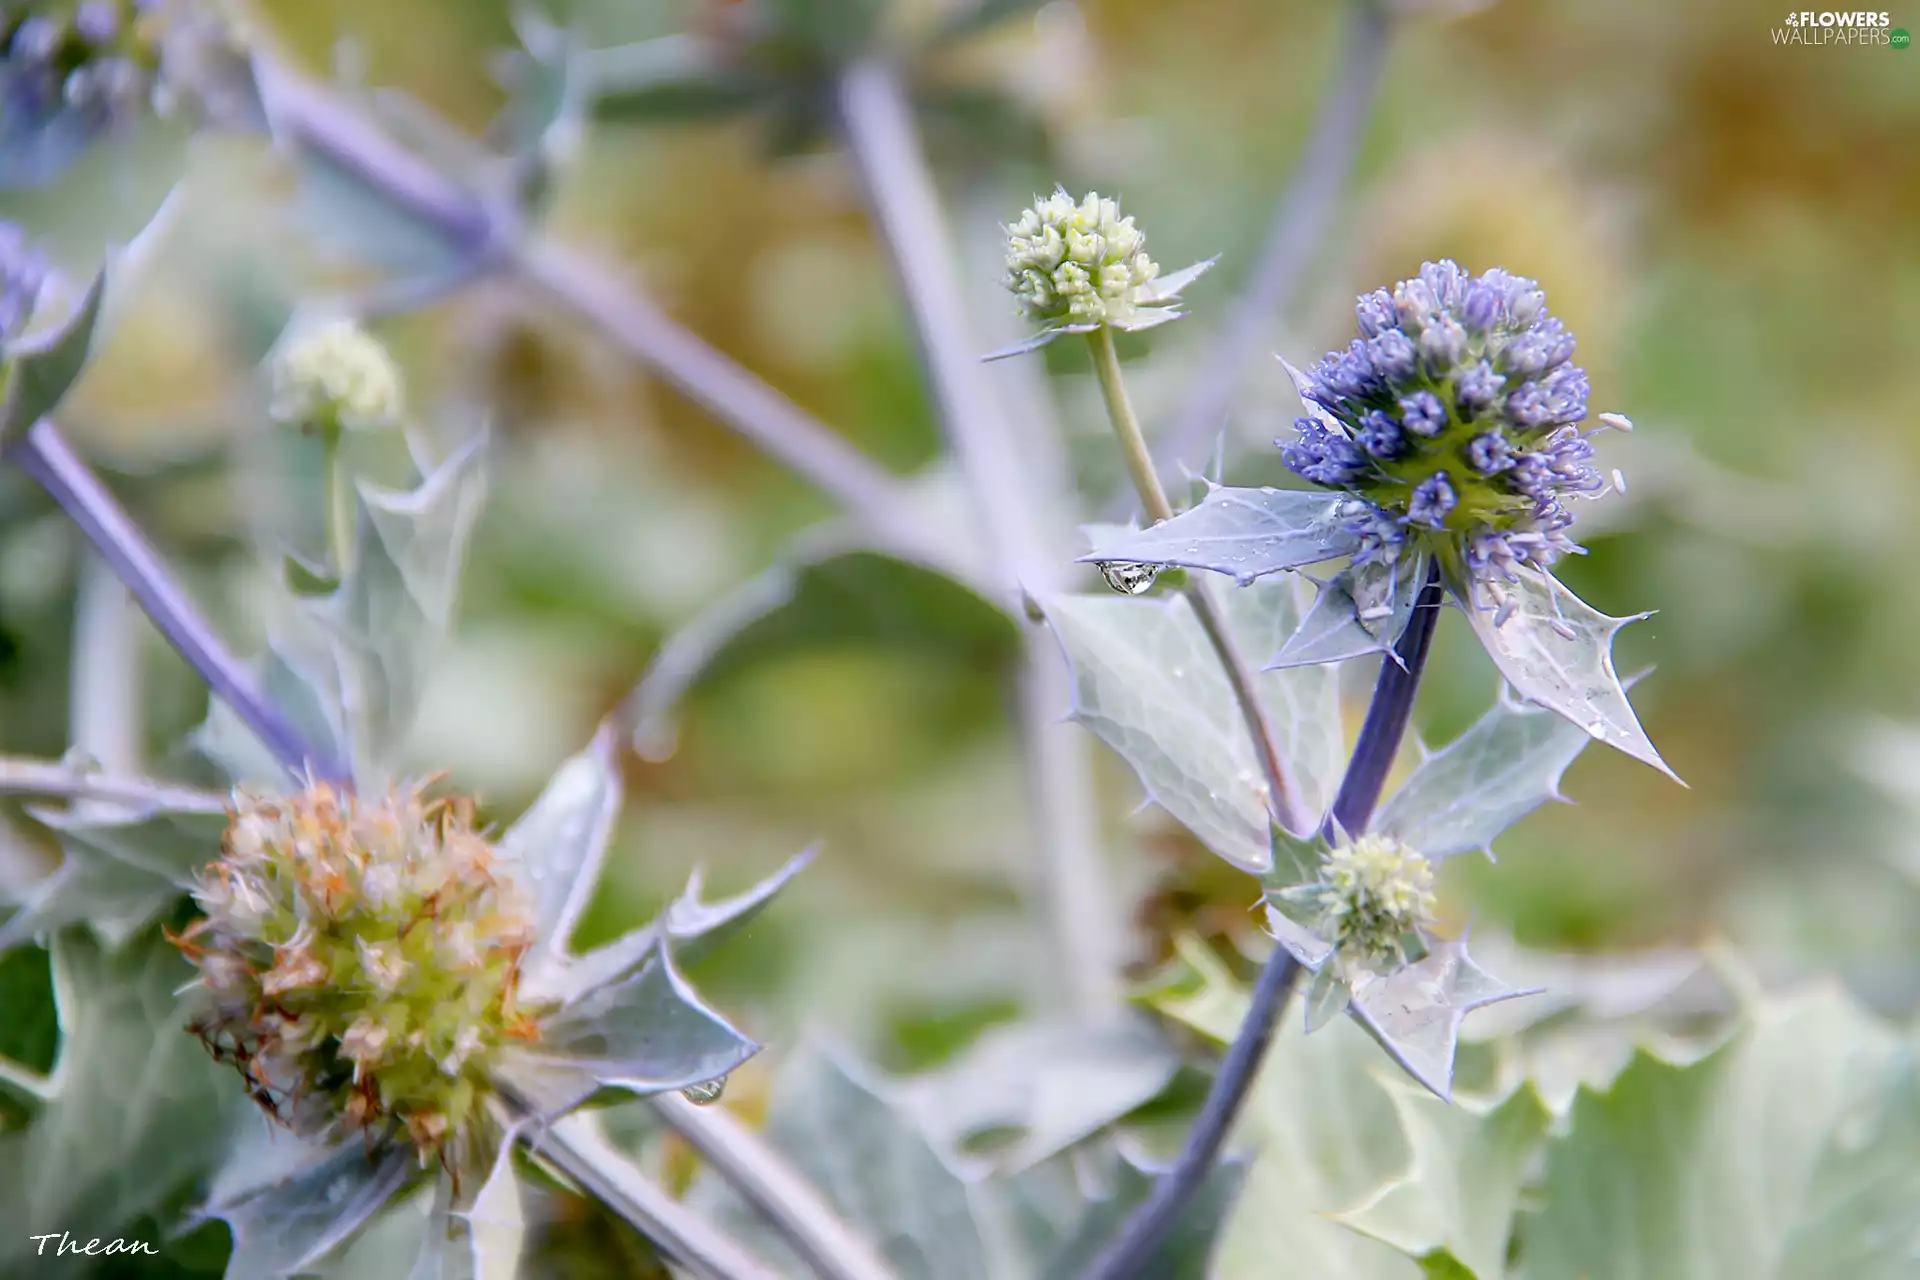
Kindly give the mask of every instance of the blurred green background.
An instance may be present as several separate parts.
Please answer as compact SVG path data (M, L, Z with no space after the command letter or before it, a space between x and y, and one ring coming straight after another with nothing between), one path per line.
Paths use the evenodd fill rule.
M1657 668L1635 692L1650 732L1689 790L1617 754L1589 752L1566 779L1569 796L1501 841L1498 865L1463 858L1447 868L1447 913L1539 946L1619 950L1732 937L1762 969L1836 968L1884 1008L1920 1002L1920 728L1916 504L1920 440L1911 355L1920 345L1920 52L1776 46L1764 5L1588 3L1404 4L1354 180L1269 343L1301 365L1350 336L1352 297L1441 256L1536 276L1580 342L1598 409L1629 413L1639 430L1600 446L1630 488L1582 513L1590 557L1564 566L1569 585L1609 613L1659 612L1621 636L1620 669ZM921 1065L1024 1004L1049 953L1023 895L1034 866L1009 710L1010 632L969 595L900 574L813 592L690 696L670 758L632 761L625 822L588 932L610 934L658 907L699 863L716 891L740 889L816 838L824 854L747 936L699 975L712 996L765 1039L817 1026L856 1040L894 1069ZM592 333L498 281L378 328L406 364L414 405L452 433L489 420L499 452L452 649L438 670L414 751L509 818L632 686L664 639L766 566L829 505ZM1150 429L1171 419L1256 250L1338 53L1340 8L1278 0L1058 0L994 27L928 71L1004 104L939 122L934 153L948 209L979 280L980 333L1004 329L993 224L1056 182L1119 194L1165 265L1225 255L1190 298L1192 318L1129 346L1130 376ZM905 317L846 159L824 141L776 158L766 118L594 121L561 175L549 226L895 470L917 470L942 452ZM187 205L138 304L67 415L69 427L243 649L257 645L269 572L250 535L273 512L251 372L294 301L353 281L287 208L287 179L253 142L199 145ZM283 0L267 7L288 47L321 69L351 40L347 65L477 133L503 104L488 67L513 30L496 0ZM0 751L56 756L63 750L79 540L17 475L0 475ZM1243 934L1254 890L1151 810L1120 763L1097 746L1106 858L1144 966L1176 928ZM134 140L94 153L56 188L0 203L77 262L164 185L165 149ZM1083 362L1052 352L1044 361L1090 519L1120 478ZM1230 420L1236 483L1285 483L1272 438L1299 412L1277 363L1250 368ZM1495 674L1460 626L1445 623L1418 719L1430 742L1456 732L1491 702ZM734 5L582 1L557 12L595 45L723 25ZM185 668L150 635L144 667L149 759L164 771L204 700ZM1352 671L1356 717L1371 672Z

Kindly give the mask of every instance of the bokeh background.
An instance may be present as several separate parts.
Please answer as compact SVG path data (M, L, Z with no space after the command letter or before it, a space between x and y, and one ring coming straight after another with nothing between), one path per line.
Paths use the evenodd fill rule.
M1629 488L1584 513L1588 558L1564 566L1569 585L1607 612L1659 611L1621 636L1621 670L1655 667L1634 695L1686 790L1617 754L1589 752L1565 781L1577 805L1549 807L1500 841L1498 865L1463 858L1447 868L1447 913L1544 948L1628 950L1729 938L1761 970L1835 969L1884 1009L1920 1002L1920 522L1920 418L1911 359L1920 340L1920 51L1777 46L1768 5L1520 2L1404 5L1353 176L1267 344L1301 364L1349 337L1352 297L1441 256L1535 276L1578 337L1598 408L1629 413L1639 430L1601 445ZM1035 868L1007 693L1016 651L1010 626L966 592L900 574L861 576L808 591L688 695L674 750L630 761L630 800L589 934L608 935L646 916L701 865L715 890L740 890L816 839L823 855L753 930L698 974L711 996L764 1038L823 1027L900 1071L927 1064L1022 1008L1049 953L1025 894ZM489 419L499 453L452 647L437 674L413 749L508 819L635 683L665 638L767 567L830 506L594 334L500 282L377 326L405 364L420 415L454 432ZM946 53L923 73L953 90L952 109L927 122L948 211L978 277L979 332L1004 330L994 224L1055 183L1119 194L1166 265L1223 253L1183 322L1128 344L1129 374L1151 430L1172 419L1250 265L1339 55L1341 7L1274 0L1051 0ZM549 226L897 472L937 465L943 448L905 317L849 164L826 140L785 137L763 116L667 118L640 112L589 123L560 178ZM287 176L253 142L202 140L184 210L133 310L67 415L68 426L239 645L257 646L270 574L255 537L275 513L252 371L295 302L358 282L289 205ZM263 7L293 54L404 93L475 134L504 101L489 70L513 29L497 0L286 0ZM58 756L69 738L68 663L84 564L78 537L18 476L0 475L0 751ZM1197 927L1228 949L1252 927L1252 889L1152 810L1120 763L1097 747L1105 859L1143 972L1177 931ZM0 203L77 264L153 206L170 162L150 137L98 149L55 187ZM1042 360L1087 519L1107 513L1120 474L1078 353ZM1234 482L1287 483L1271 440L1299 412L1277 363L1249 367L1226 426ZM154 636L141 634L145 753L155 771L188 768L176 745L204 711L200 686ZM1495 696L1494 671L1461 627L1445 623L1417 720L1430 741L1458 731ZM733 4L579 0L555 13L597 45L725 25ZM19 825L0 832L18 857L52 857ZM1356 717L1371 672L1352 671Z

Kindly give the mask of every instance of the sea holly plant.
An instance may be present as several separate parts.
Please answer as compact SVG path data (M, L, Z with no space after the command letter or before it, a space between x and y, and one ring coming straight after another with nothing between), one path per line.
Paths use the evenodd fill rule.
M151 1032L198 1037L211 1063L231 1066L227 1098L250 1098L292 1144L262 1177L210 1167L218 1142L175 1152L165 1184L132 1211L212 1180L217 1191L199 1212L228 1222L235 1242L227 1273L247 1277L301 1274L347 1243L389 1203L425 1180L431 1204L415 1244L423 1273L511 1274L520 1233L494 1230L501 1204L516 1203L514 1145L601 1197L696 1270L741 1275L757 1264L656 1193L571 1111L607 1086L639 1095L716 1086L759 1047L700 999L679 973L674 951L719 939L755 913L805 858L742 898L709 904L694 889L657 922L582 955L568 941L596 883L622 794L612 728L561 769L529 811L497 838L479 825L471 799L391 774L430 656L446 624L481 481L478 441L427 467L412 490L389 492L349 475L354 504L329 507L352 528L337 532L334 589L284 600L273 651L254 679L229 673L224 682L244 695L216 709L194 741L234 782L227 796L136 780L94 779L83 762L46 765L46 791L89 800L87 809L35 811L59 836L67 859L0 927L0 945L46 938L59 956L78 957L89 947L146 947L156 922L195 975ZM391 363L363 331L332 328L283 346L272 374L282 419L338 428L400 417ZM10 1068L9 1079L36 1097L46 1125L72 1126L111 1084L66 1059L46 1080ZM68 1054L85 1053L82 1018L99 994L71 986L60 1007ZM126 539L124 516L94 510L91 525ZM282 716L260 716L257 689L284 700ZM56 1190L32 1198L45 1209L69 1207ZM143 1150L137 1124L122 1149Z
M1437 937L1433 866L1440 858L1489 845L1508 824L1557 793L1560 776L1590 736L1666 770L1631 710L1609 655L1615 620L1584 606L1546 573L1572 544L1570 501L1606 490L1583 432L1588 386L1567 334L1533 281L1495 270L1473 279L1449 261L1359 300L1360 339L1295 380L1314 410L1283 449L1287 465L1326 492L1210 488L1198 506L1176 516L1159 481L1124 383L1111 331L1132 321L1156 274L1138 229L1108 200L1044 200L1008 227L1008 286L1046 338L1084 332L1118 442L1150 524L1138 531L1093 530L1091 560L1123 595L1139 595L1154 568L1181 567L1231 576L1242 604L1218 605L1203 578L1189 581L1179 601L1059 599L1042 603L1075 671L1076 715L1137 769L1150 794L1225 859L1261 876L1276 948L1180 1161L1086 1274L1105 1278L1142 1274L1143 1260L1175 1226L1230 1128L1299 970L1312 972L1304 1000L1309 1031L1347 1011L1417 1080L1444 1098L1450 1093L1460 1021L1474 1009L1521 995L1478 967L1461 937ZM1445 592L1466 614L1512 690L1486 719L1424 761L1383 810L1380 797L1405 733ZM1321 785L1317 762L1343 745L1333 662L1383 651L1374 698L1337 790ZM1310 611L1276 574L1345 558ZM1228 620L1254 612L1287 619L1291 632L1276 637ZM1253 677L1240 652L1257 643L1268 670ZM1266 779L1242 762L1266 760Z

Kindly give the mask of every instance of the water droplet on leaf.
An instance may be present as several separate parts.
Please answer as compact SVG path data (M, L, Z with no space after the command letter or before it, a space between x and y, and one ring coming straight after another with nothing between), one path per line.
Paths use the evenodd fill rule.
M1121 561L1105 561L1099 563L1101 574L1111 588L1124 594L1137 595L1147 590L1159 576L1160 567L1156 565Z
M682 1096L689 1102L695 1105L702 1106L714 1104L722 1098L726 1085L725 1076L686 1087L681 1090Z

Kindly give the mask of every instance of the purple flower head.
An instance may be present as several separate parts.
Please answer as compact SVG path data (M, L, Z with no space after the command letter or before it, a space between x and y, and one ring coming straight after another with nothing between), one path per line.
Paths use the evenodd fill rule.
M1460 539L1463 557L1476 574L1502 574L1521 564L1541 567L1577 548L1567 535L1572 498L1597 495L1606 487L1578 424L1588 415L1589 382L1585 371L1572 363L1576 340L1552 314L1536 281L1498 269L1472 277L1451 260L1426 263L1414 277L1358 297L1354 310L1359 338L1315 364L1302 395L1324 410L1326 421L1303 420L1298 439L1282 443L1286 464L1311 482L1348 491L1369 504L1356 519L1365 557L1382 555L1410 540Z

